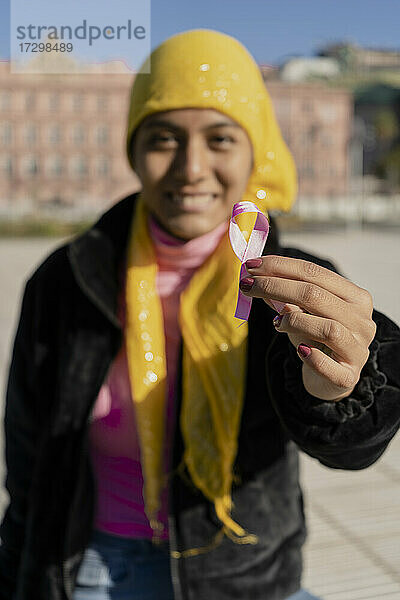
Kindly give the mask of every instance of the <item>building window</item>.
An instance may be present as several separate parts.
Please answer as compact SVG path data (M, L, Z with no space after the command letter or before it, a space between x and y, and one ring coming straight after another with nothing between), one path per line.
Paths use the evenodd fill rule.
M2 111L6 111L10 109L11 107L11 92L7 90L3 90L0 94L0 110Z
M27 124L25 127L24 138L25 142L30 145L34 145L36 143L37 139L37 133L36 126L33 124Z
M3 177L12 178L13 174L13 162L11 156L5 155L0 157L0 172L2 173Z
M49 109L52 111L56 110L59 108L60 102L60 97L58 93L51 93L49 97Z
M291 138L289 129L285 127L281 127L281 130L282 136L288 145L290 145L292 141Z
M48 164L48 172L50 176L55 177L60 177L63 173L63 162L61 156L57 155L49 157Z
M311 142L311 143L315 143L317 140L319 136L319 128L317 125L313 124L314 125L311 125L308 131L308 135Z
M61 130L59 125L58 124L54 124L50 126L49 131L49 142L54 145L56 145L60 143L61 139Z
M108 127L104 125L101 125L97 127L96 134L96 141L98 145L102 145L108 142L109 136Z
M303 130L300 137L300 142L303 147L303 151L305 149L309 149L310 144L311 142L310 133L308 129L307 130Z
M74 111L82 110L84 102L83 95L81 94L74 94L72 98L72 107Z
M315 173L314 165L312 163L310 159L309 159L305 161L305 162L301 167L300 172L302 177L307 178L309 178L314 177Z
M32 111L35 109L36 105L36 97L34 93L29 92L25 97L25 109L28 111Z
M107 96L103 95L99 95L97 98L97 107L98 111L102 112L107 110L108 106L108 100Z
M79 145L83 143L85 139L85 134L84 127L80 124L76 124L73 126L72 133L72 138L73 142L75 145Z
M71 173L74 177L81 178L85 177L87 173L87 163L85 157L81 156L76 156L72 157L70 165L71 165Z
M102 156L97 158L96 163L96 174L103 177L109 175L110 171L110 165L109 160L106 156Z
M39 170L39 168L38 163L36 157L35 157L31 155L23 158L22 163L22 168L23 174L27 176L32 177L38 174Z
M5 122L0 124L0 142L4 145L10 145L12 141L13 136L13 132L11 123Z

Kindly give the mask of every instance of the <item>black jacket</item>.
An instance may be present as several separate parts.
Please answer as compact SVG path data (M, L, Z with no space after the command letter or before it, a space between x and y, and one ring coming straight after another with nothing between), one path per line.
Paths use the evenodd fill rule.
M88 446L89 415L108 370L122 343L122 331L116 315L120 267L123 261L136 195L132 195L116 204L87 232L52 253L27 282L13 351L7 391L5 421L7 473L6 484L11 499L0 528L0 600L71 600L76 575L91 535L96 493ZM249 322L248 362L245 398L235 470L236 482L233 492L233 518L259 537L258 545L239 545L226 538L210 552L189 558L174 558L183 549L208 545L220 527L213 507L192 484L187 474L173 476L170 487L170 522L171 566L176 599L189 600L261 599L282 600L300 587L301 549L305 536L302 496L299 485L297 446L329 467L361 470L377 460L400 425L400 331L394 323L376 311L377 332L359 382L352 396L334 404L311 397L302 386L300 362L286 335L277 334L272 325L273 312L261 299L254 299ZM270 238L266 252L304 258L332 268L331 264L294 249L282 249ZM179 464L183 442L177 426L174 438L174 462ZM181 393L179 372L176 415L179 411Z

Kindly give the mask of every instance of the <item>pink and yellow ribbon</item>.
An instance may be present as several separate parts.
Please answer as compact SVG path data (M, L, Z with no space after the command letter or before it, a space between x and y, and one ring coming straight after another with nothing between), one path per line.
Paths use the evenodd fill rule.
M242 201L234 205L233 208L229 226L229 238L233 251L241 262L241 268L239 281L248 274L244 263L249 259L260 257L266 242L269 231L269 223L267 218L258 208L255 204L249 201ZM234 316L244 321L248 320L252 303L252 298L243 294L239 287L236 309ZM257 216L248 241L247 242L241 229L236 221L236 217L241 214L251 212L255 212ZM283 308L284 303L273 301L273 304L278 312Z

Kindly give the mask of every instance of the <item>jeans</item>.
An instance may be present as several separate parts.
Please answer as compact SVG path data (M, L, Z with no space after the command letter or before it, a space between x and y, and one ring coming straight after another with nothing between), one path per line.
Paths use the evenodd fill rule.
M78 573L73 600L173 600L173 590L170 572L168 543L164 543L156 547L151 541L143 539L132 539L115 536L95 530L90 544L85 552L83 561Z
M286 599L289 600L323 600L313 595L307 591L303 589L302 589L297 592Z
M159 546L154 546L149 540L139 539L132 539L115 536L99 531L94 531L90 545L85 552L82 564L79 570L73 600L173 600L174 596L170 572L168 543L164 543ZM304 590L300 590L286 600L321 600Z

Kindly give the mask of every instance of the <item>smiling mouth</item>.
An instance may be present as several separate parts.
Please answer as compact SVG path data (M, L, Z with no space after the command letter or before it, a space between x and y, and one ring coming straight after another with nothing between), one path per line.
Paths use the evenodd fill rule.
M208 193L194 194L182 194L167 192L165 195L171 205L186 211L195 212L200 212L206 209L212 205L215 201L217 197L217 194Z

